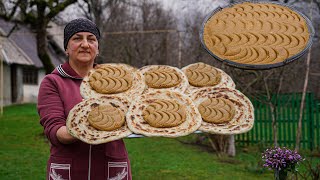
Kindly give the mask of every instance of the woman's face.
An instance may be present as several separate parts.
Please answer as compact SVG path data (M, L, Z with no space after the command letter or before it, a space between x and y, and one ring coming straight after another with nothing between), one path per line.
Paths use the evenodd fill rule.
M89 62L93 62L98 53L98 41L95 35L89 32L78 32L72 36L68 42L66 52L69 57L70 62L71 61L78 62L84 62L82 63Z

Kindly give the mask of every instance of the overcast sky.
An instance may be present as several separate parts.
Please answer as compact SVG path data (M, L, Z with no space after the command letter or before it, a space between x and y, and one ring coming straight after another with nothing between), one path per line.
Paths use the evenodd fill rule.
M183 18L187 18L191 20L192 20L195 12L202 12L202 14L206 15L213 11L215 9L220 6L224 6L225 2L221 0L158 0L163 3L165 9L171 9L174 14L179 21L183 23Z
M165 8L171 9L178 13L184 13L191 12L195 10L199 10L205 12L209 11L215 8L224 4L224 2L220 0L158 0L163 3Z
M222 0L155 0L163 3L164 9L168 9L172 10L175 16L179 19L190 16L192 16L192 12L200 11L206 14L210 13L211 11L219 6L221 6L226 3ZM77 9L77 5L70 5L63 13L62 11L62 16L65 21L69 21L78 17L81 15Z

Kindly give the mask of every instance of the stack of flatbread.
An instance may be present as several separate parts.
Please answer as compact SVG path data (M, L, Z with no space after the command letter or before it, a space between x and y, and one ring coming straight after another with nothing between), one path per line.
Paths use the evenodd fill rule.
M70 134L85 142L92 144L98 144L107 142L126 137L133 133L145 136L153 136L174 137L185 136L198 130L205 132L219 134L237 134L247 132L252 128L254 119L253 112L253 107L249 99L240 92L235 89L235 85L230 76L220 69L214 67L203 63L195 63L187 66L181 69L175 67L163 65L155 65L145 66L139 69L123 64L104 64L96 66L83 81L80 88L80 91L85 100L77 105L71 110L67 120L67 126Z
M198 130L205 132L217 134L237 134L247 132L253 127L254 119L253 107L249 99L239 91L235 89L235 85L231 78L224 71L204 63L194 63L181 69L174 67L162 65L155 65L147 66L137 69L125 64L106 64L98 65L84 78L80 88L81 94L85 100L74 107L67 118L67 126L70 133L81 140L91 144L98 144L122 138L134 133L149 136L177 137L186 135ZM201 36L201 41L205 48L212 56L233 66L252 69L265 69L282 66L302 55L311 44L314 31L306 17L291 8L272 3L258 3L244 2L224 8L211 14L204 24Z
M136 99L134 103L132 103L127 114L127 120L129 128L135 133L140 134L147 136L156 136L173 137L184 136L189 134L195 131L200 127L201 123L201 116L196 107L190 98L176 91L164 90L155 90L155 91L148 93L142 95Z
M197 130L201 124L201 117L198 110L190 98L184 93L189 85L187 77L182 70L174 67L162 65L151 65L140 68L139 71L143 74L146 85L146 89L144 93L136 98L129 108L127 116L128 127L135 133L147 136L154 136L175 137L187 135Z
M84 100L75 106L70 112L67 119L66 125L70 134L83 141L90 144L100 144L126 137L132 133L130 129L127 127L126 116L130 103L134 97L142 93L145 88L144 80L142 74L135 68L125 64L115 64L111 63L107 64L96 65L83 80L80 87L80 92Z
M219 69L204 63L195 63L182 68L183 72L188 76L189 86L186 92L191 98L201 114L202 120L201 126L199 128L200 131L214 134L238 134L247 132L253 127L254 117L253 105L247 97L239 91L235 89L235 84L229 75Z

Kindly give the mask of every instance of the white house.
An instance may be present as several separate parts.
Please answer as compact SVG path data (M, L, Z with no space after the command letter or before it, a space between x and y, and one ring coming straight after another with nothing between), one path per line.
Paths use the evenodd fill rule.
M8 105L14 103L36 102L38 93L39 85L45 74L42 63L37 54L37 50L35 33L30 30L27 26L19 24L15 24L12 22L8 22L0 18L0 61L2 68L0 68L0 105ZM56 66L64 62L65 58L63 51L61 50L62 44L61 45L58 39L62 38L63 33L60 27L55 29L48 29L49 36L48 37L51 43L49 43L49 54L55 66ZM53 42L54 40L58 43Z

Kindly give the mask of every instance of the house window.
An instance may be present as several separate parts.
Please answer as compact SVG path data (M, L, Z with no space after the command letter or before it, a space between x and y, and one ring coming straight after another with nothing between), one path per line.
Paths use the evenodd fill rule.
M24 84L28 84L37 85L38 83L38 70L34 68L23 68L23 82Z

